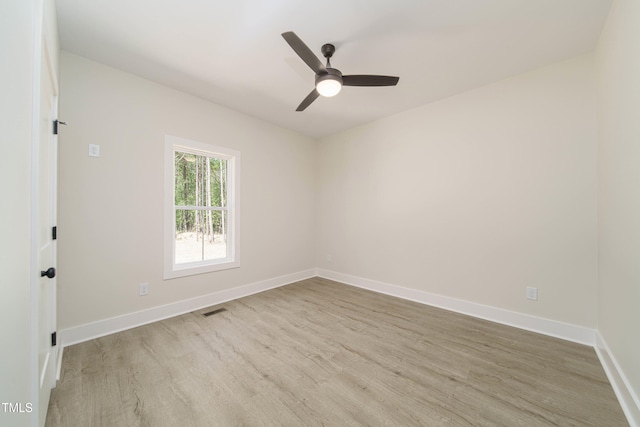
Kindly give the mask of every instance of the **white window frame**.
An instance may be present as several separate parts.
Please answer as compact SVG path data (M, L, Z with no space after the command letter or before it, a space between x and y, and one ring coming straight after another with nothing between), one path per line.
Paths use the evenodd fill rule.
M208 144L170 135L165 135L164 212L164 279L168 279L240 267L240 152L227 148ZM227 244L228 256L222 259L208 260L183 264L175 264L175 214L176 210L175 201L175 170L174 157L176 151L185 152L223 159L227 160L227 198L226 203L228 215Z

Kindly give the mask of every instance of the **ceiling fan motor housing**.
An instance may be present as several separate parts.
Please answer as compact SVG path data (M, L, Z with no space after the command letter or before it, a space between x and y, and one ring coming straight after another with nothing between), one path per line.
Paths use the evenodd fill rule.
M343 83L342 74L339 70L332 68L326 68L326 73L322 72L316 74L316 86L321 81L329 79L338 81L341 85Z
M335 46L332 44L325 44L321 47L321 51L324 57L328 59L332 57L332 56L335 51Z

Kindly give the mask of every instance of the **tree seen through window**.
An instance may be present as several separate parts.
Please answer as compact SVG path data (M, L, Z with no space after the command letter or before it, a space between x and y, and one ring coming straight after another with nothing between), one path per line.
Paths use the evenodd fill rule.
M186 152L174 151L174 158L175 186L174 184L175 210L175 264L181 264L218 259L227 257L227 227L228 223L227 200L227 160Z

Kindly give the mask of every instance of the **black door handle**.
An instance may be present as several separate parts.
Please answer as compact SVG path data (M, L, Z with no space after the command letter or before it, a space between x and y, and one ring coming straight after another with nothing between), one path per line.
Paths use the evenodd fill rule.
M56 272L55 268L51 267L49 269L45 271L41 271L41 277L43 277L45 276L49 278L54 278L56 274Z

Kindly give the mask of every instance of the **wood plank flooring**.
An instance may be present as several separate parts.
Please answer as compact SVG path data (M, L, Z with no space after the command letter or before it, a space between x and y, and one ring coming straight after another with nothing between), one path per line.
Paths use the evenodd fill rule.
M344 285L324 279L314 278L206 309L68 347L64 352L62 377L51 397L46 426L318 426L382 425L387 426L549 426L624 426L628 425L603 370L592 348ZM228 310L208 317L201 315L221 306Z

